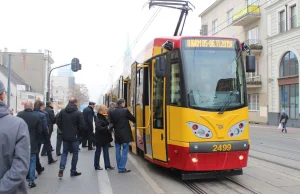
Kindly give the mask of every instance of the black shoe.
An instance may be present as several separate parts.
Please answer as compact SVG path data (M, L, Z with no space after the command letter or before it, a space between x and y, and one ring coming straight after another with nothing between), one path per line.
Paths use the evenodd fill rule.
M39 176L45 169L43 166L40 170L39 170L37 170Z
M88 148L89 151L94 150L96 149L94 148Z
M60 169L58 174L58 178L59 176L60 178L64 176L63 175L64 169Z
M115 147L112 145L110 143L108 147Z
M103 170L103 168L99 167L95 167L95 170Z
M80 176L82 173L76 171L76 172L71 173L70 176Z
M41 156L47 156L47 153L42 153Z
M57 156L61 156L63 154L60 153L58 154L57 155Z
M128 173L132 171L130 170L124 169L126 170L118 172L121 173Z
M32 188L36 187L36 185L33 181L33 183L29 183L29 187Z
M54 160L48 162L49 165L57 162L58 160L56 160L58 159Z
M105 170L109 169L110 170L114 170L115 168L111 166L107 167L105 167Z

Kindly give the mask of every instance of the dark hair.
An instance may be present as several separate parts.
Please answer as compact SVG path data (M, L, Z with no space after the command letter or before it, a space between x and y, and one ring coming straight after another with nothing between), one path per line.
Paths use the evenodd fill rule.
M45 103L47 104L45 105L49 106L51 106L49 105L53 102L49 101Z
M119 106L125 102L125 99L122 98L117 101L117 106Z
M40 107L41 107L45 104L41 101L36 101L34 104L34 109L39 109L40 111Z

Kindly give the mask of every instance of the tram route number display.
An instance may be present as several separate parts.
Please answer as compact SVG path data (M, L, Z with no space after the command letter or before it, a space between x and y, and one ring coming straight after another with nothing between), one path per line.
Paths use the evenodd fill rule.
M186 39L185 42L185 47L188 48L228 48L234 48L234 44L235 40L221 39Z
M217 144L219 145L215 144L212 146L212 151L215 152L230 151L231 151L232 147L232 145L230 144Z

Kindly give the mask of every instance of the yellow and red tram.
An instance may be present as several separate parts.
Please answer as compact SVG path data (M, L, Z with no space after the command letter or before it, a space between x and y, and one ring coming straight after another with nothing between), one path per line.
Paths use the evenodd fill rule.
M180 170L182 174L182 179L193 179L213 177L217 175L237 175L242 174L242 168L247 167L248 154L250 146L249 134L247 94L245 76L245 72L255 72L255 56L242 54L250 48L233 38L189 36L175 36L166 38L156 38L147 45L131 66L131 72L121 76L114 88L110 89L110 95L126 99L128 108L135 116L138 122L131 128L135 141L131 143L132 153L143 155L149 161L164 167Z

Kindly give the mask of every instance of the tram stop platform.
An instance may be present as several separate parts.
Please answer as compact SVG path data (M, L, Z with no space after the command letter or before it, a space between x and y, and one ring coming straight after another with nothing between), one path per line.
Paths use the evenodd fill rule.
M77 170L83 174L75 178L70 176L70 170L72 155L69 154L66 168L63 177L59 178L58 176L60 157L57 157L55 151L52 152L53 158L59 160L54 164L48 165L47 156L40 156L42 166L45 167L44 172L39 175L36 173L37 178L35 182L37 186L34 188L28 188L28 194L106 194L142 194L164 193L157 185L157 183L152 180L142 166L135 160L135 156L129 153L126 168L132 171L128 173L120 173L116 170L105 170L105 169L99 171L95 170L93 163L95 150L90 151L86 148L82 148L80 144L79 161L78 159ZM111 165L116 167L115 148L113 147L109 149ZM55 150L56 143L56 133L53 131L52 140L52 145ZM103 157L101 152L100 165L103 169L104 168Z

